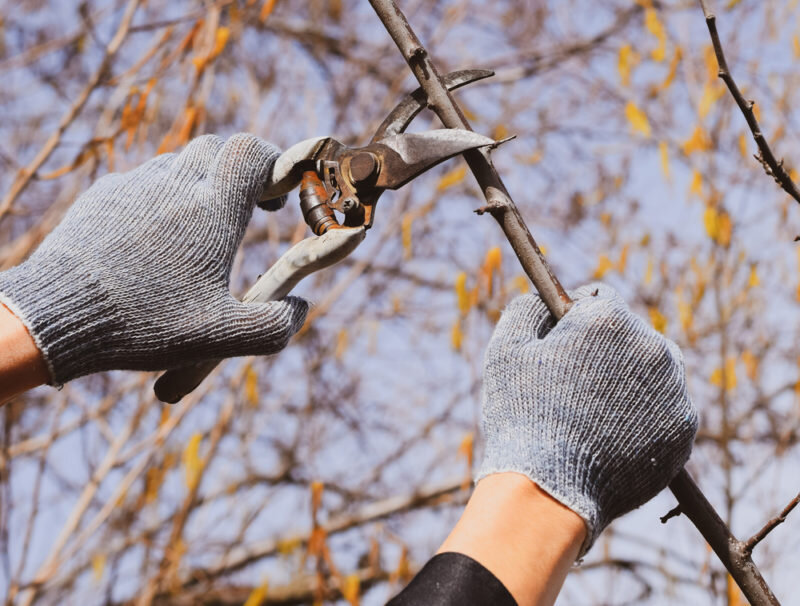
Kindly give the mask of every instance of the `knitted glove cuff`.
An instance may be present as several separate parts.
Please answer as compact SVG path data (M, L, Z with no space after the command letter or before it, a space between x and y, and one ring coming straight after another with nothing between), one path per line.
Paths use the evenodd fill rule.
M552 468L545 463L553 458L542 448L535 437L527 432L513 430L496 434L487 440L482 464L475 476L476 483L488 475L506 472L516 472L526 476L552 497L581 517L586 527L586 535L578 555L578 560L589 550L608 522L602 520L601 512L596 499L591 495L571 487L583 485L587 489L591 484L574 479L566 484L563 476L571 470L580 469L577 465L566 466L558 469ZM566 492L557 488L566 486L570 487Z
M39 258L0 273L0 301L16 315L31 334L49 369L52 385L59 386L73 378L92 372L92 358L100 350L106 335L117 331L113 302L101 286L99 280L70 259L55 260Z

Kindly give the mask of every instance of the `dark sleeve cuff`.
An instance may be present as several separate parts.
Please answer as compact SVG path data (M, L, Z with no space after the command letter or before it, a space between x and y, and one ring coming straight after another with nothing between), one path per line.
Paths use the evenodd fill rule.
M390 606L517 606L517 602L497 577L482 565L470 557L459 553L445 552L432 557L403 591L386 604Z

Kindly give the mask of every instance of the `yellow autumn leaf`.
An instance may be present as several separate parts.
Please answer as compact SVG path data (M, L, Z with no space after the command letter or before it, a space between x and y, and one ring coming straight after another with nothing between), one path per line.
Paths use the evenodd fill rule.
M793 53L795 58L800 58L800 38L796 33L793 37Z
M694 170L693 172L689 190L690 194L693 194L702 197L703 184L703 180L702 175L698 170Z
M605 253L601 253L598 259L598 263L592 275L592 279L602 279L606 273L614 268L614 264L609 257Z
M335 348L334 355L337 360L341 360L346 352L348 345L348 333L347 329L343 328L338 331L337 335Z
M195 488L199 479L202 468L202 463L199 456L199 447L203 436L199 433L194 433L191 437L183 453L183 462L185 470L185 481L187 488L191 491Z
M461 166L448 172L442 176L437 185L437 190L442 191L459 183L465 178L467 170L467 166Z
M718 78L719 68L715 53L712 45L709 44L704 47L703 54L706 71L706 80L710 82L714 81Z
M666 180L670 180L670 170L669 153L667 143L663 141L659 143L659 149L660 161L662 172Z
M451 330L451 345L456 352L461 351L463 340L463 333L461 327L461 323L458 319L454 324Z
M724 211L718 212L718 222L716 240L719 245L727 248L730 244L732 232L732 223L730 215Z
M715 207L709 206L705 210L703 216L703 222L707 234L712 240L716 240L719 228L719 213Z
M246 402L252 406L257 405L259 401L258 392L258 375L252 365L251 363L246 370L245 379L245 396Z
M752 109L754 115L757 121L761 122L761 114L760 107L759 105L754 103Z
M145 476L144 504L151 504L157 500L159 490L163 482L165 476L166 470L159 467L151 467L146 471Z
M520 155L515 157L521 162L527 164L534 165L540 163L543 158L543 151L538 149L528 155Z
M268 593L268 584L265 580L261 585L255 587L249 595L243 606L261 606L267 597Z
M665 333L667 326L667 319L660 311L657 307L653 306L648 308L649 317L654 329L659 332L663 334Z
M277 0L265 0L260 11L259 18L261 22L265 22L273 11Z
M743 158L748 158L747 138L745 134L741 133L738 139L739 151Z
M727 8L728 10L733 8L741 2L741 0L729 0L729 1L726 6L726 10Z
M502 261L502 253L500 247L493 247L487 251L484 263L485 267L494 271L499 271Z
M524 294L530 292L530 286L529 281L527 277L522 275L517 275L513 280L513 285L520 293Z
M633 131L641 134L646 137L650 137L651 133L651 128L647 117L645 113L630 100L625 107L625 115Z
M214 46L209 56L209 59L215 59L224 49L230 36L230 28L222 26L216 30L215 37Z
M351 574L344 579L341 590L342 596L351 606L359 606L360 590L360 577L356 574Z
M325 484L318 480L314 480L311 484L311 509L312 513L316 516L317 512L322 504L322 494L325 490Z
M736 583L730 574L727 574L727 606L742 606L741 592ZM740 0L731 0L730 4L735 5Z
M693 313L692 306L681 298L678 302L678 312L680 325L685 334L689 335L691 333L693 324Z
M469 108L463 101L459 101L462 112L467 120L472 121L476 121L479 119L478 115Z
M408 213L403 218L401 222L401 237L403 249L403 257L407 260L412 257L412 229L414 218L414 214Z
M747 349L742 352L741 357L747 377L751 380L755 380L758 373L759 361L750 350Z
M459 454L465 457L467 461L467 466L471 469L473 463L474 449L474 434L470 432L463 437L458 450Z
M640 61L639 55L635 52L629 44L625 44L620 47L618 55L618 70L622 86L626 87L630 85L630 79L632 70Z
M660 62L664 60L666 53L666 46L667 36L663 25L659 19L656 11L652 8L648 8L645 12L645 25L648 31L656 38L658 43L655 49L651 50L651 56L654 61Z
M675 78L677 73L677 69L683 54L682 48L679 45L675 50L672 60L671 60L667 76L660 86L660 90L666 90L671 85Z
M329 0L328 5L328 13L331 18L335 21L340 21L342 16L343 8L342 4L342 0Z
M651 255L648 259L645 272L644 279L643 278L644 285L648 285L652 282L654 271L654 261Z
M627 263L629 248L629 244L624 244L619 257L616 268L619 273L623 274L625 271Z
M747 283L749 288L753 288L759 286L760 282L755 263L752 263L751 265Z
M730 356L725 360L724 369L721 367L716 368L712 373L710 379L709 378L711 384L717 387L722 387L724 381L724 387L725 391L732 391L737 386L736 367L736 357Z
M91 559L92 573L93 579L95 583L99 583L102 579L104 573L106 562L106 556L103 554L94 554Z
M162 407L159 423L159 428L163 427L169 420L171 416L170 409L171 411L171 407L166 407Z
M493 247L487 251L483 265L483 272L486 277L487 283L487 296L491 299L493 292L493 288L494 276L500 272L502 261L502 253L500 247Z
M800 177L800 173L795 169L793 168L789 170L789 176L792 181L796 183Z
M463 314L469 312L471 305L470 296L466 288L466 283L467 277L465 272L460 272L456 278L455 285L455 289L457 300L458 309Z
M504 124L498 124L494 129L491 137L497 141L507 138L509 134L508 130Z
M191 136L198 114L198 108L191 106L193 107L187 107L184 113L183 122L178 133L175 141L176 145L182 145L188 142Z
M715 103L717 102L724 92L724 88L716 83L705 83L698 108L699 117L702 119L706 117Z
M689 138L682 144L681 148L684 154L688 156L695 152L700 152L710 150L713 146L711 140L702 127L698 125L694 130Z
M303 542L301 538L297 537L294 537L286 539L282 539L278 541L276 546L279 553L284 556L288 556L296 550L301 546Z

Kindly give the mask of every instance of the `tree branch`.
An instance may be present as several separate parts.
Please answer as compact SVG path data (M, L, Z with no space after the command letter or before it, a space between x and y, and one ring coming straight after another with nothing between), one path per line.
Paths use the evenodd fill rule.
M20 171L6 194L0 202L0 223L11 208L17 198L27 186L61 141L62 135L80 113L93 91L97 88L108 69L112 60L129 32L130 25L140 0L129 0L119 25L113 38L106 48L100 64L76 99L62 116L56 129L50 136L32 161Z
M743 115L758 147L759 153L754 156L762 166L767 174L773 178L779 186L783 189L800 204L800 192L785 169L783 159L777 160L763 134L753 111L754 100L745 100L730 72L716 27L716 16L709 11L705 0L699 0L701 7L703 11L719 67L718 76L723 80Z
M800 502L800 492L796 497L784 508L780 514L767 522L763 528L746 541L744 548L747 553L751 553L755 546L759 543L773 530L785 521L788 515Z
M480 149L463 154L487 200L486 210L498 221L525 271L555 318L560 320L569 309L572 302L540 251L490 160L488 152ZM751 603L755 605L778 605L778 601L772 593L755 565L742 551L744 543L736 539L686 471L682 470L669 486L680 504L682 512L691 520L714 550ZM370 0L371 4L428 97L428 105L448 128L471 129L462 111L444 85L439 72L394 0Z

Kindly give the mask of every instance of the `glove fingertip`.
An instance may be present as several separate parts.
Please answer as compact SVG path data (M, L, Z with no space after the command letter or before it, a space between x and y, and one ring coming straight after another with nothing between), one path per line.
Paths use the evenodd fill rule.
M216 185L226 190L242 191L259 198L270 171L281 151L276 146L254 135L247 133L238 133L228 138L219 152L209 173Z
M495 333L503 340L510 338L514 340L529 340L544 337L554 324L554 320L546 305L537 294L525 294L517 297L508 304L502 314Z
M278 345L277 349L282 349L288 342L304 325L309 309L309 304L305 299L294 296L288 296L281 300L258 304L248 304L247 306L258 318L262 328L264 339Z

